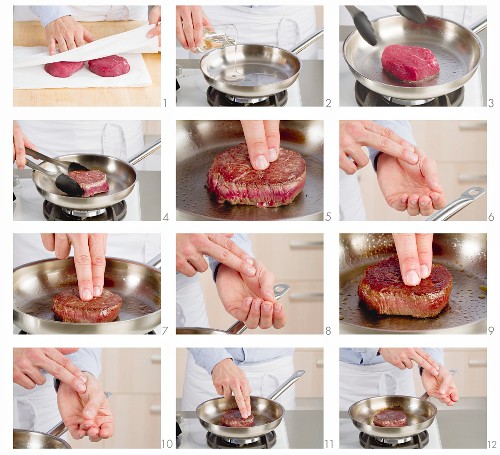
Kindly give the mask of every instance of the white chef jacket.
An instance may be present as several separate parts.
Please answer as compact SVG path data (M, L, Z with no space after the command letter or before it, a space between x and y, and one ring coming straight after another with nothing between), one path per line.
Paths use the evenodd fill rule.
M14 415L13 424L13 428L41 431L46 432L57 424L61 419L57 404L57 397L54 385L54 378L46 372L42 371L46 378L45 384L41 385L37 385L32 389L27 389L15 383L13 385L13 409ZM101 349L81 348L74 353L67 355L71 360L80 370L88 372L97 378L101 370L100 355L101 357Z
M70 15L79 22L119 21L124 20L148 20L148 7L145 5L137 5L133 6L127 5L93 5L77 6L55 5L46 5L26 6L16 5L14 8L14 21L29 21L39 19L44 27L49 23L61 17Z
M226 5L205 5L203 10L210 21L212 25L229 24L235 25L237 29L237 42L243 44L263 44L275 46L289 50L293 48L316 31L316 14L314 6L300 6L286 5L282 6L254 5L248 6ZM318 59L318 44L314 43L298 54L300 59ZM201 58L202 54L189 52L189 58ZM183 58L182 50L178 48L177 58Z

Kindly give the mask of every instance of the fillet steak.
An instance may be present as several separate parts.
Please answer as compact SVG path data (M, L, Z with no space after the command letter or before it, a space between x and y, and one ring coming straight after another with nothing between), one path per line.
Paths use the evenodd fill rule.
M240 204L264 207L275 207L290 204L302 190L305 184L306 176L306 163L299 153L281 147L278 159L270 164L266 170L254 170L249 159L247 145L242 143L216 156L208 172L208 189L217 199L218 203L228 202L233 205Z
M231 409L223 414L220 421L221 425L229 427L250 427L254 426L254 418L253 414L246 418L242 418L240 411L237 409Z
M121 56L115 55L111 55L109 56L91 60L88 61L89 69L94 73L102 77L116 77L128 73L130 70L130 66L127 60Z
M423 47L399 45L396 44L385 47L381 59L383 68L394 77L405 82L413 82L420 81L431 78L439 73L440 68L435 56L429 49Z
M84 191L83 197L89 197L99 193L107 192L109 190L109 186L107 182L107 177L105 173L101 171L97 170L84 171L82 170L76 170L78 171L73 171L68 174L71 178L77 182Z
M61 62L49 63L45 64L44 67L45 71L54 77L65 78L69 77L76 72L80 70L84 67L84 62L77 62L59 61Z
M380 427L402 427L406 426L407 421L407 417L405 413L399 410L386 409L377 413L374 417L373 424Z
M389 315L405 315L417 318L425 318L437 316L448 303L452 286L452 275L443 265L434 264L429 277L422 280L418 286L405 286L400 271L399 262L397 256L393 256L379 262L365 270L358 287L358 295L368 308L380 314Z
M95 297L89 301L84 301L80 300L78 287L66 289L54 296L53 301L52 310L56 315L60 319L64 322L91 323L112 322L117 318L122 304L122 298L118 295L104 289L100 297Z

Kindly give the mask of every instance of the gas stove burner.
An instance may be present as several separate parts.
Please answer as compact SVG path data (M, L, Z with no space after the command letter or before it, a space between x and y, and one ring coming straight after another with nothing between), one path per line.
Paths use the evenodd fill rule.
M371 436L362 432L359 435L359 442L362 447L368 449L422 449L429 443L429 435L427 431L404 438L382 438Z
M456 90L445 95L434 98L415 100L403 99L385 96L371 90L364 86L358 81L355 82L355 93L356 101L358 106L369 107L399 106L408 107L419 107L423 106L428 107L457 107L462 105L464 100L464 88L463 86Z
M213 449L236 449L240 448L245 449L271 449L276 443L276 433L272 431L268 433L255 438L238 439L222 437L209 432L207 433L206 438L208 446Z
M228 107L233 106L262 106L267 107L271 106L276 107L276 106L280 107L286 104L288 99L288 95L286 90L277 93L268 97L257 97L253 98L249 97L239 97L230 95L222 92L210 86L207 90L207 101L210 106L224 106Z
M105 208L86 211L84 210L74 210L61 207L48 201L44 201L43 206L43 213L45 218L49 221L120 221L125 218L127 210L127 206L125 201L121 201L109 207Z

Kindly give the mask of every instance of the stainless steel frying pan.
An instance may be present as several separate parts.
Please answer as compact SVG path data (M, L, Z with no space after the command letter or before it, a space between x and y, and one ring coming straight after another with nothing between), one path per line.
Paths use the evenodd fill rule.
M214 121L210 120L190 121L177 121L177 168L176 183L177 189L176 200L178 215L184 219L193 220L234 220L253 221L262 220L266 221L291 219L312 220L323 220L323 121L280 121L281 143L283 147L299 152L306 162L307 172L305 187L292 203L286 206L271 208L264 208L252 206L220 204L211 197L206 187L207 173L216 155L244 141L244 136L240 121Z
M286 89L294 83L298 76L301 68L301 62L296 55L320 38L323 34L323 29L321 29L295 47L291 52L275 46L248 44L241 44L214 49L203 56L200 61L200 68L208 84L218 90L230 95L244 97L264 97L272 95ZM231 79L234 74L241 76L239 81Z
M360 279L366 268L389 256L397 254L391 234L340 234L340 261L339 265L340 281L340 324L367 329L394 332L423 332L467 326L484 320L487 315L486 287L487 261L486 234L433 234L433 260L446 266L451 273L453 282L449 305L436 317L421 319L404 316L381 316L367 310L360 301L357 292Z
M33 171L32 177L38 191L43 198L61 207L76 210L92 210L108 207L121 201L127 197L133 189L137 178L136 172L133 166L157 150L161 145L162 141L158 140L133 159L129 163L109 156L93 154L76 154L57 156L60 161L76 162L85 166L90 170L100 170L106 174L110 191L90 197L70 197L59 190L54 184L54 180L37 171ZM52 173L59 169L50 162L44 162L39 165Z
M238 335L246 331L247 327L245 323L241 321L238 321L230 327L226 331L218 329L207 328L201 327L180 327L176 328L176 334L187 334L222 335ZM290 286L283 284L278 284L274 286L274 294L277 301L286 294L290 290Z
M252 413L254 416L254 426L245 428L227 427L220 424L220 419L223 414L229 410L237 408L237 405L234 396L227 398L222 397L209 400L199 405L196 410L197 415L202 426L208 431L219 436L235 439L242 439L259 437L275 429L281 422L285 411L282 405L273 400L276 399L296 382L306 372L303 370L298 370L272 393L268 398L250 396Z
M486 193L485 189L481 187L471 187L458 196L459 197L449 203L443 208L435 212L425 220L428 221L445 221L449 219L480 197Z
M77 280L73 257L64 260L50 259L27 264L14 269L13 283L14 293L14 307L13 318L14 324L30 334L62 333L67 334L122 334L126 333L145 334L161 323L161 271L153 266L117 258L106 258L105 287L112 292L119 294L124 300L117 320L109 323L70 323L56 320L51 308L53 296L65 288L77 286ZM149 264L158 264L159 256L152 260Z
M482 44L476 34L486 26L484 21L472 30L450 20L429 16L425 24L418 24L398 15L381 18L371 22L378 38L378 45L372 46L365 41L357 30L351 33L344 42L343 49L344 58L355 78L366 87L376 92L389 97L410 100L425 100L440 96L460 88L473 76L479 65L483 52ZM381 56L385 47L391 44L409 45L425 47L432 51L440 65L440 72L436 77L426 81L412 83L400 81L388 74L382 69Z
M409 437L422 432L428 428L433 422L437 414L437 410L436 406L428 401L429 395L426 393L420 398L396 395L374 397L358 401L351 406L348 411L350 417L353 423L360 431L372 436L384 438L393 439ZM391 409L403 411L407 416L407 425L403 427L380 427L373 424L374 416L379 412L386 409Z

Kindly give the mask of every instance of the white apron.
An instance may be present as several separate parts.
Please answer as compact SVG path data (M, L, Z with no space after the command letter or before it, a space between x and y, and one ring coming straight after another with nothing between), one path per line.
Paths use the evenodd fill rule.
M68 6L71 12L71 16L79 22L119 21L122 20L148 20L148 10L147 6L106 5L101 6L95 5L87 5L85 6ZM38 17L26 6L16 5L14 8L14 21L29 21L38 20Z
M343 170L339 169L339 217L340 221L362 221L366 220L366 216L362 197L359 182L356 174L350 175L346 174Z
M188 277L180 273L176 273L176 327L209 327L209 322L204 301L204 297L198 272L194 277ZM221 311L225 311L221 305Z
M72 120L43 120L31 121L19 120L18 122L24 134L37 148L40 152L53 157L71 153L94 154L111 156L127 162L141 152L144 148L144 140L142 122L138 120L121 120L117 121L109 120L88 120L84 121ZM134 168L143 169L142 164L148 161L147 159L138 163Z
M316 31L316 15L314 6L262 6L252 7L228 5L229 6L203 6L203 10L213 25L226 24L232 24L236 26L238 33L237 39L239 43L264 44L275 46L290 50ZM317 59L318 44L314 43L299 54L300 59ZM200 58L204 54L190 52L190 58Z
M416 394L412 370L408 369L401 370L387 362L371 365L356 365L343 362L339 362L339 411L347 411L352 404L360 400L376 396L391 395L396 395L415 396Z
M260 363L242 364L238 365L244 372L251 386L251 395L263 397L267 397L276 390L278 386L291 376L294 371L293 355L283 357ZM211 375L205 370L196 364L192 355L188 352L182 400L182 410L187 411L194 411L199 404L209 399L219 397L213 384ZM295 387L292 386L276 400L288 410L295 410Z

